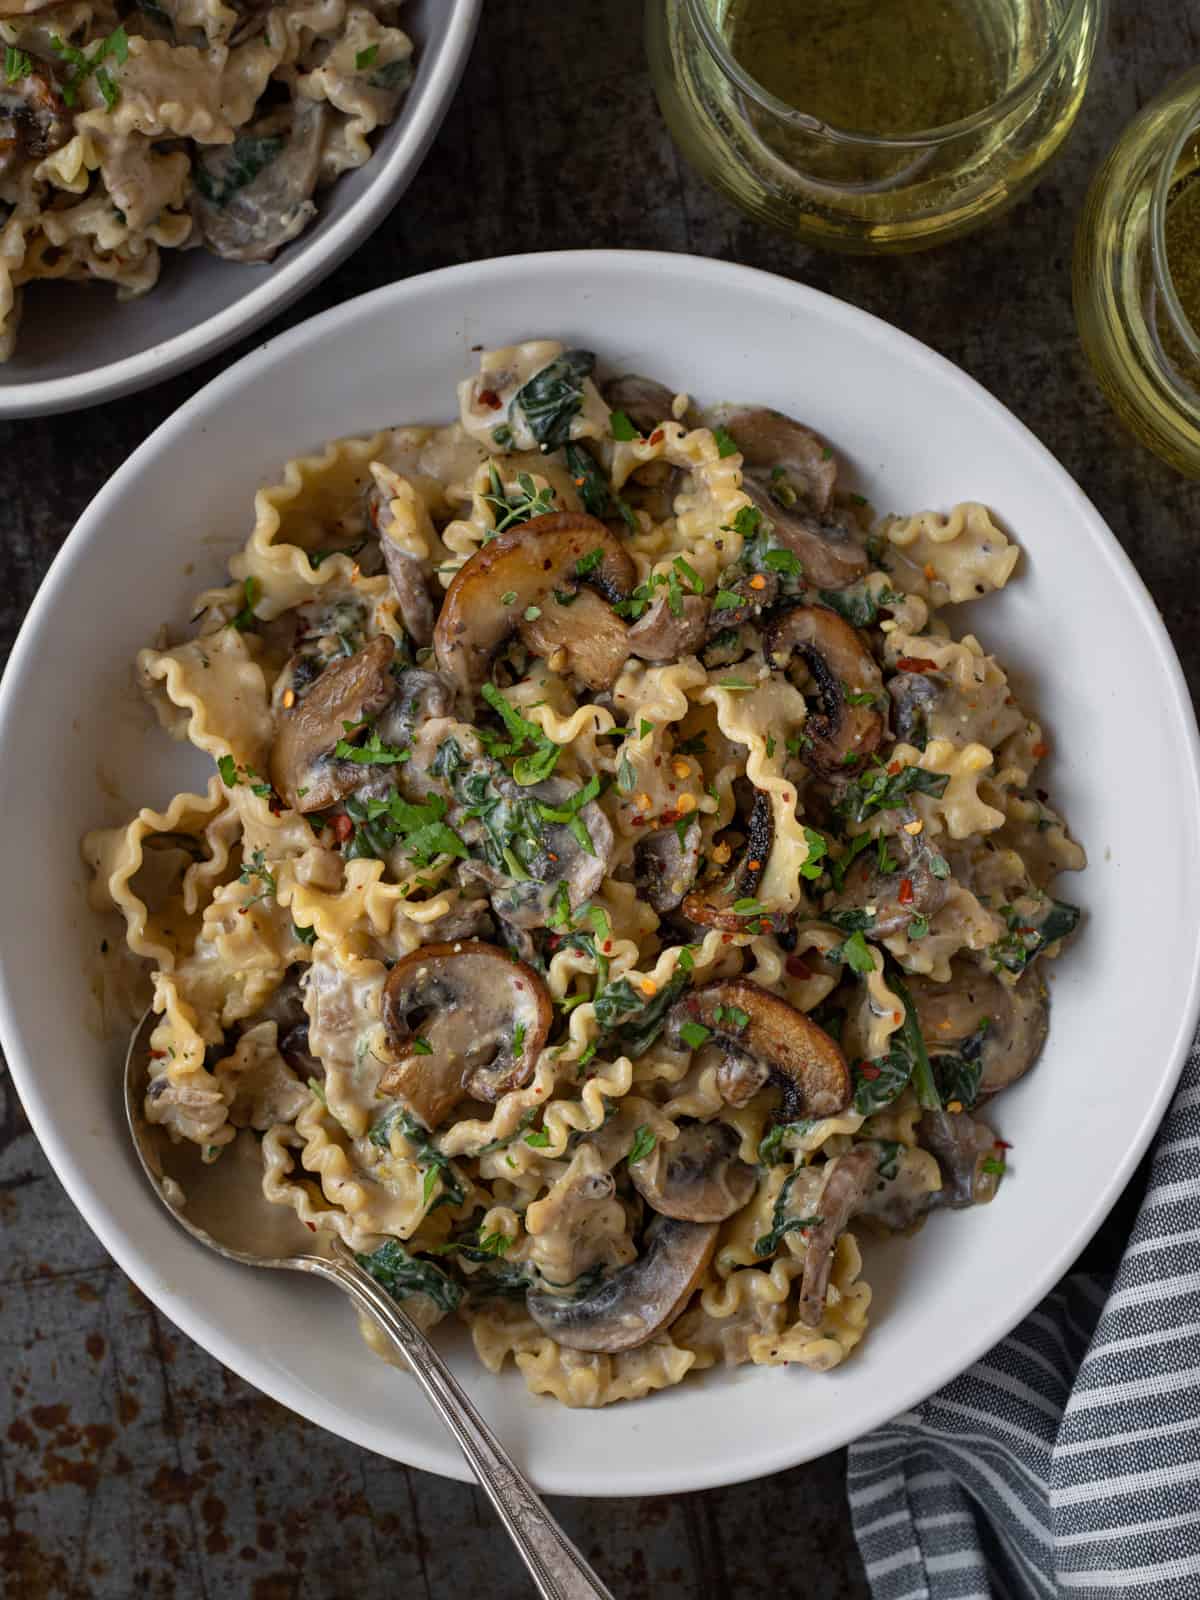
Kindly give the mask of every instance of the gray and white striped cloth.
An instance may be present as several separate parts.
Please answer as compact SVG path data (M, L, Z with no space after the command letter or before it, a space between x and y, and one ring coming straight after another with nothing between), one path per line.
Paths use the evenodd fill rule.
M1147 1191L1114 1279L1073 1273L1003 1342L948 1387L850 1447L848 1485L854 1528L874 1600L977 1600L1064 1595L1076 1600L1200 1600L1200 1039L1157 1139Z

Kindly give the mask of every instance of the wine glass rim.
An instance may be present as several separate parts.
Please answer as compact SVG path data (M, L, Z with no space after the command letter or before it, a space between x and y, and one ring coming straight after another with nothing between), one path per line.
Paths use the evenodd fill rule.
M1151 198L1150 231L1150 248L1153 276L1175 332L1193 357L1200 363L1200 330L1196 329L1185 311L1179 298L1167 253L1165 231L1167 205L1176 169L1188 141L1194 138L1200 140L1200 103L1194 102L1186 106L1179 119L1179 128L1161 165Z
M1069 0L1064 16L1050 29L1046 47L1032 67L1000 97L966 117L931 128L898 135L886 135L836 126L781 100L744 69L729 50L705 0L684 0L685 6L715 62L728 79L772 116L801 130L818 135L836 143L859 145L882 149L938 147L999 119L1028 95L1053 64L1069 32L1088 8L1099 14L1107 0Z

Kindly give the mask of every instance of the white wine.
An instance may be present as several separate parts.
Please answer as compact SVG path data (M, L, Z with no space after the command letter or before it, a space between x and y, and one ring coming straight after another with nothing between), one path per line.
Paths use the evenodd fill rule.
M682 150L701 171L747 210L813 242L849 250L911 250L968 231L1024 193L1065 137L1083 100L1103 0L648 0L648 45L661 105Z

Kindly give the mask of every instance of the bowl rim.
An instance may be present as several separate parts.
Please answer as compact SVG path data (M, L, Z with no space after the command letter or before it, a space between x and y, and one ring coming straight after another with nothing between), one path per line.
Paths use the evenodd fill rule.
M415 177L446 115L466 65L482 11L483 0L441 0L450 13L411 117L402 118L393 148L379 160L373 152L371 178L362 193L321 237L272 266L257 285L216 314L152 347L74 376L6 383L0 367L0 419L23 420L43 415L78 411L158 384L216 354L284 310L331 272L380 225Z
M685 291L689 281L731 292L749 286L788 296L794 309L867 332L898 360L926 368L971 396L1024 450L1036 452L1095 533L1108 568L1147 630L1179 741L1179 757L1189 782L1187 808L1200 820L1200 733L1180 662L1154 602L1132 563L1098 511L1039 439L978 382L941 355L883 320L811 287L748 266L678 253L607 249L509 256L452 266L392 283L333 307L264 343L214 378L160 424L96 494L55 556L21 628L0 686L0 749L5 748L20 710L22 681L36 665L36 643L60 585L70 582L71 569L149 455L177 446L212 402L239 388L243 375L323 342L351 317L398 314L406 303L451 280L463 299L486 292L489 279L514 271L532 275L550 266L582 282L588 273L671 273ZM857 1405L850 1427L824 1429L815 1449L802 1432L760 1450L750 1471L734 1451L682 1464L670 1482L639 1474L636 1462L622 1461L619 1481L604 1460L584 1463L567 1479L539 1475L539 1487L549 1493L602 1497L691 1492L766 1476L848 1443L917 1404L959 1375L1009 1333L1060 1280L1108 1214L1158 1129L1184 1065L1200 1012L1200 947L1197 940L1169 1054L1169 1066L1103 1185L1094 1192L1084 1221L1036 1264L1006 1304L1004 1318L983 1333L965 1337L915 1378L903 1372L868 1405ZM474 1482L464 1461L448 1465L416 1439L404 1438L400 1455L394 1430L361 1425L333 1397L281 1379L277 1370L195 1314L187 1296L168 1285L60 1142L53 1106L41 1093L34 1065L24 1054L13 992L5 965L0 962L0 1040L35 1135L72 1202L123 1271L175 1325L247 1382L309 1420L362 1447L425 1470Z

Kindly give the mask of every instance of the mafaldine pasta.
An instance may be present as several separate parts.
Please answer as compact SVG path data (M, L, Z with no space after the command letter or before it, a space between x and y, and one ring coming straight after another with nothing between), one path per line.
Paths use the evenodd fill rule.
M990 1102L1036 1062L1049 1024L1044 970L1080 917L1051 887L1085 858L1038 782L1047 737L976 636L953 637L938 608L983 600L1012 577L1020 552L982 504L883 519L840 484L837 450L809 425L752 404L698 412L689 397L640 376L598 381L593 353L539 340L484 354L450 425L397 427L294 461L256 498L254 529L223 584L200 594L191 634L141 651L136 671L166 730L212 757L208 787L83 841L97 910L123 917L129 949L148 969L155 1019L146 1117L217 1165L248 1145L270 1200L345 1242L424 1328L457 1314L492 1371L512 1357L531 1390L583 1407L642 1397L714 1364L837 1366L865 1335L870 1299L858 1244L865 1230L911 1231L931 1209L991 1202L1006 1168Z
M396 23L400 0L310 0L303 4L225 3L221 0L141 0L133 10L109 0L0 0L0 361L13 354L24 284L43 278L113 282L122 298L143 294L158 281L162 252L202 245L225 260L266 262L314 220L318 191L371 157L370 135L394 118L413 77L412 44Z

